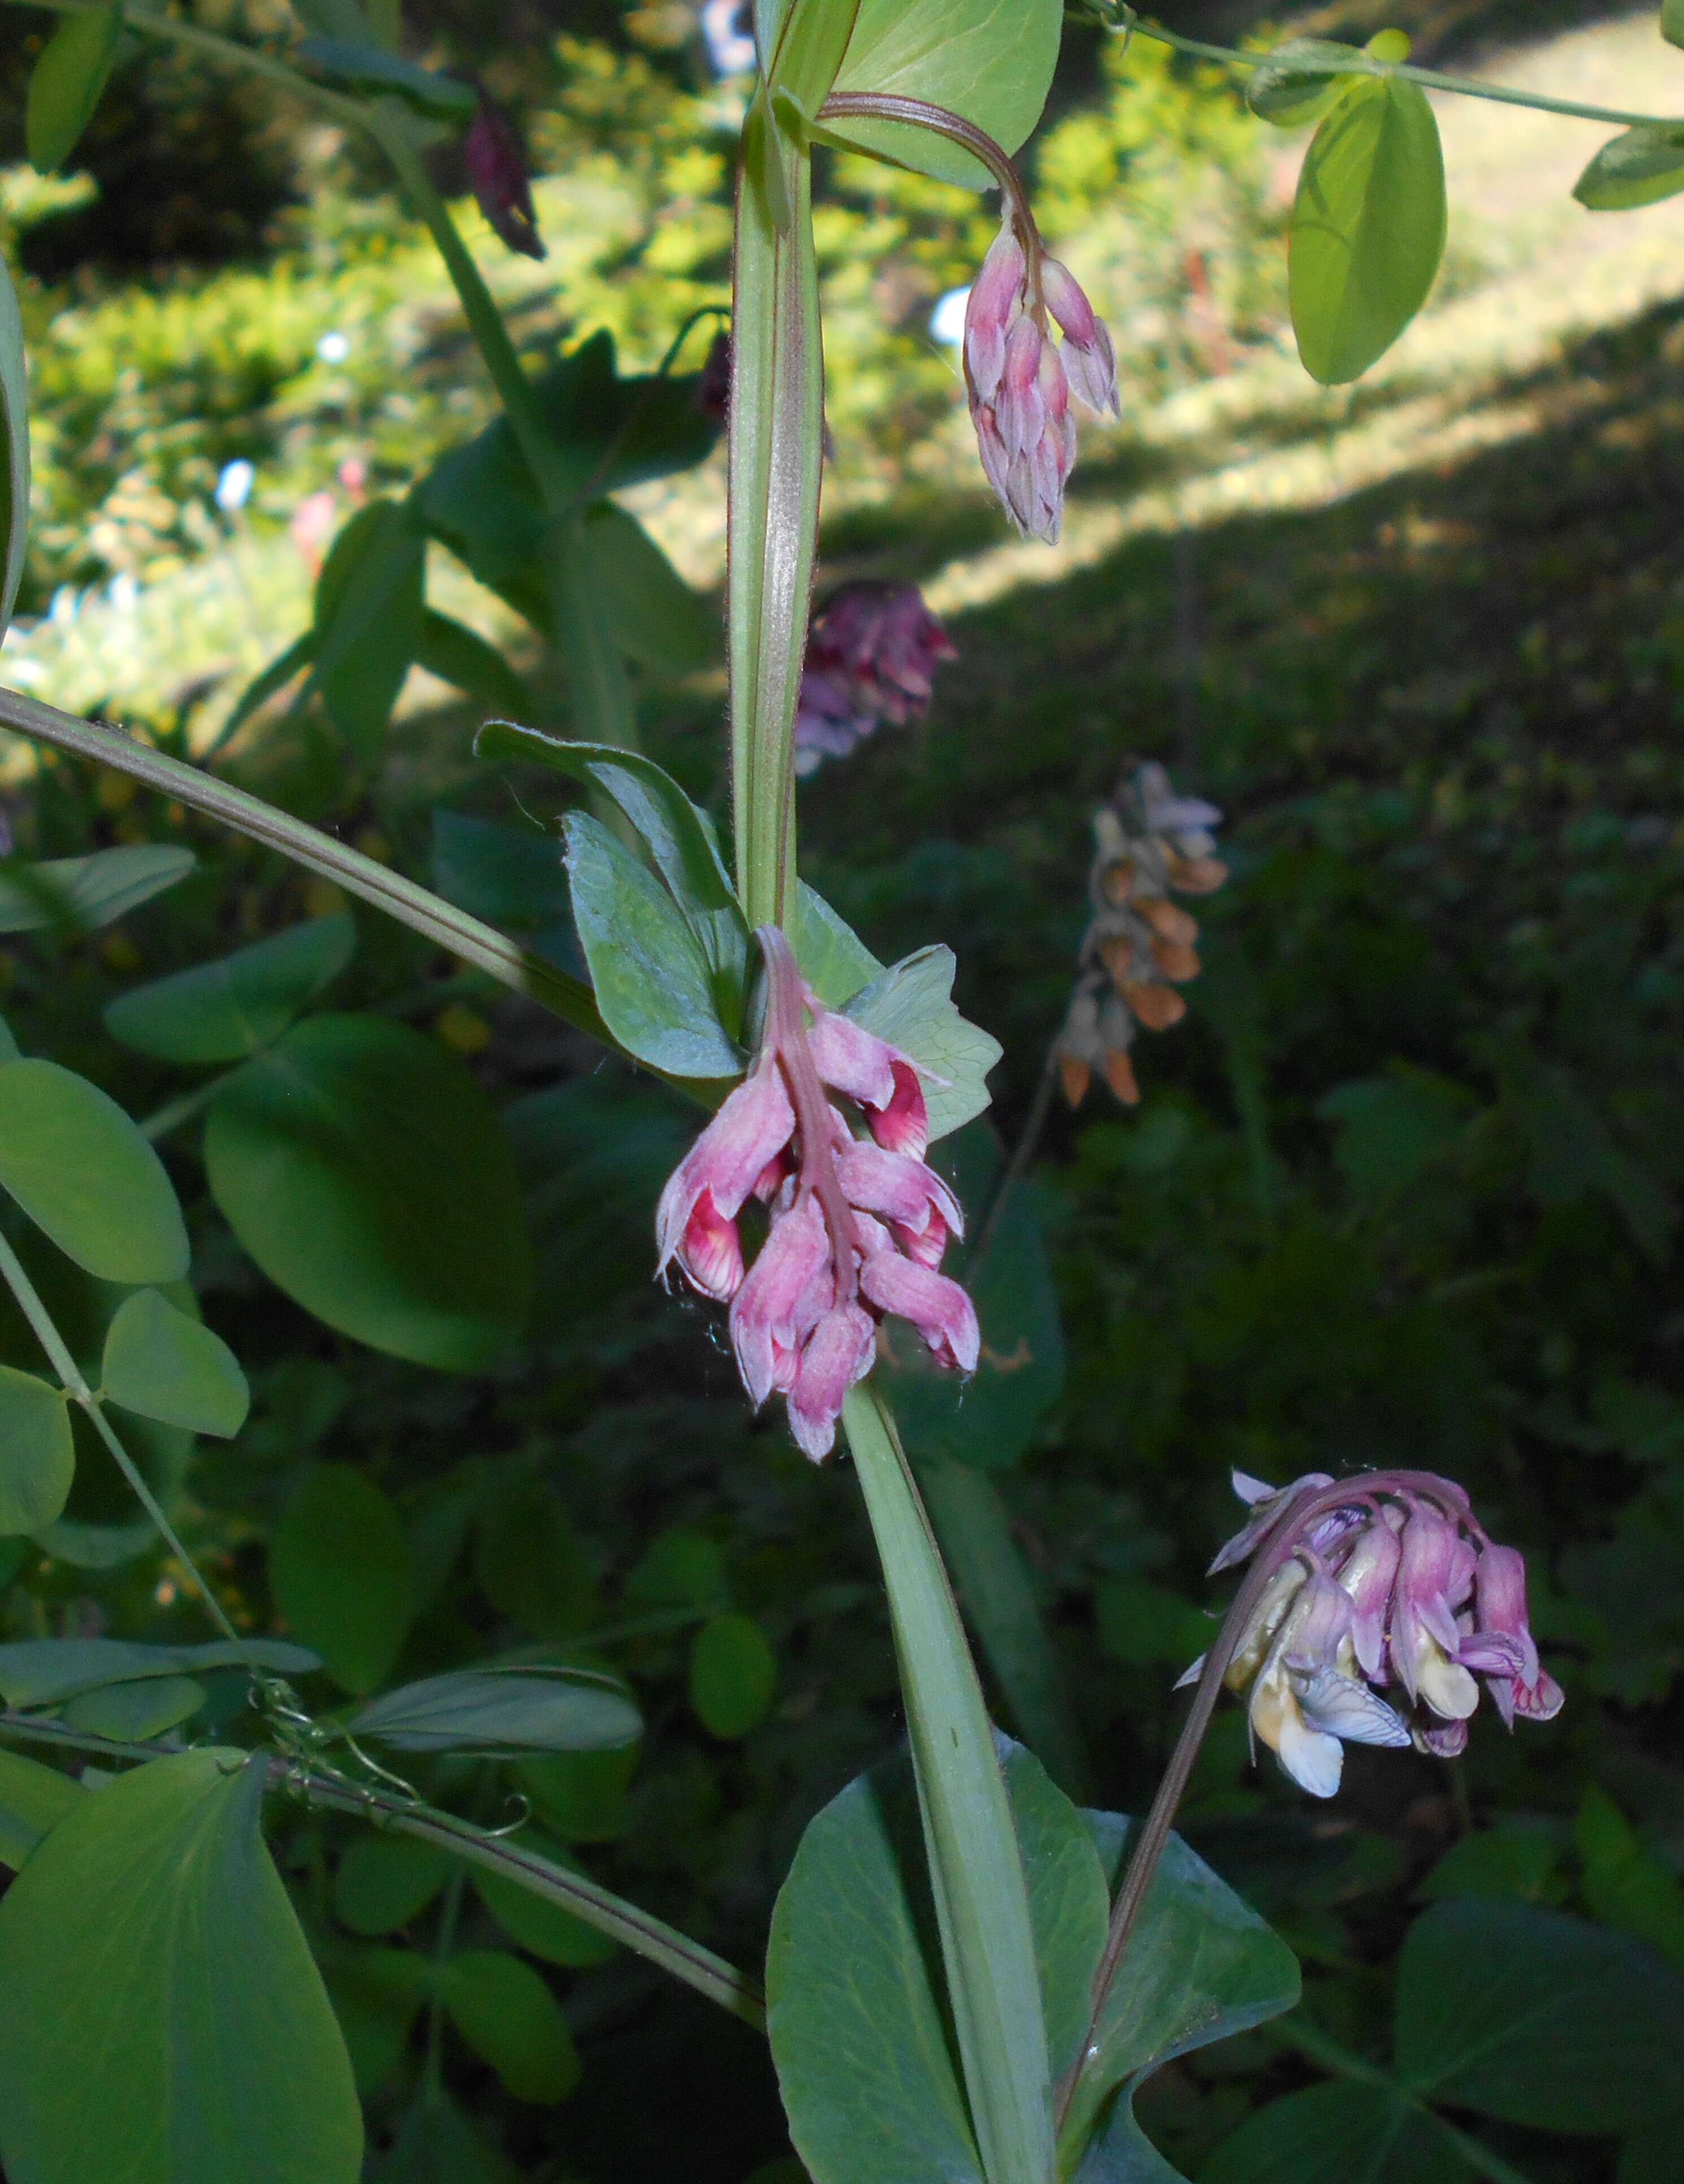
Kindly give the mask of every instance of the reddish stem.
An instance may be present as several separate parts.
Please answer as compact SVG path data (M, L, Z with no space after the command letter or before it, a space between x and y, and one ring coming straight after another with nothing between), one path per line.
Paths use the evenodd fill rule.
M787 1085L800 1141L797 1191L817 1198L831 1239L834 1262L837 1304L851 1303L856 1293L859 1244L852 1212L834 1167L831 1106L810 1053L805 1022L805 986L786 937L778 928L767 926L756 929L767 967L767 991L764 1046L775 1055Z

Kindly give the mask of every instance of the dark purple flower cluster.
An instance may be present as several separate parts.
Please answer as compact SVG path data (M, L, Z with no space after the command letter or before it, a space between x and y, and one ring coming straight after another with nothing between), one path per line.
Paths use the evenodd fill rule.
M945 632L914 585L857 582L840 587L814 616L809 634L794 734L797 772L809 774L827 757L845 756L884 720L899 725L926 709L932 694L934 668L940 660L957 655Z

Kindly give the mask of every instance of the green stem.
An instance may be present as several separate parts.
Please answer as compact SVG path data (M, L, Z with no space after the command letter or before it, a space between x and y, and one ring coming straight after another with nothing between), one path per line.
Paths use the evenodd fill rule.
M192 1120L207 1107L233 1072L224 1071L159 1107L139 1123L143 1135L155 1144Z
M76 718L10 689L0 688L0 727L129 775L147 786L270 848L328 879L611 1047L615 1046L588 987L430 891L285 812L191 764L168 756L111 727Z
M1347 73L1400 77L1420 86L1619 127L1666 127L1677 125L1676 119L1597 106L1518 90L1399 63L1385 63L1354 47ZM1271 53L1245 52L1189 38L1134 18L1124 9L1124 21L1107 21L1106 27L1124 34L1140 36L1193 56L1231 67L1255 70L1275 58Z
M583 1876L451 1815L381 1791L360 1787L301 1769L293 1760L277 1755L270 1759L272 1787L293 1794L314 1808L362 1817L391 1830L432 1844L470 1864L483 1868L559 1906L672 1975L757 2031L765 2030L764 1998L757 1982L691 1939ZM80 1751L109 1760L148 1761L184 1747L175 1739L142 1745L103 1739L25 1716L0 1712L0 1737Z
M226 1640L243 1650L243 1641L104 1412L101 1396L93 1391L8 1240L0 1232L0 1273L50 1362L67 1396L84 1412L163 1539L200 1595L214 1622ZM261 1682L265 1673L254 1663L248 1663L251 1674Z
M948 1986L972 2117L988 2184L1046 2184L1054 2174L1048 2059L1025 1876L992 1730L954 1598L933 1532L886 1404L869 1382L850 1391L842 1415L881 1560L893 1626Z
M803 665L815 558L822 445L822 356L811 205L811 159L772 121L763 101L750 113L737 201L729 424L728 599L733 813L738 890L750 928L783 924L795 889L793 728Z

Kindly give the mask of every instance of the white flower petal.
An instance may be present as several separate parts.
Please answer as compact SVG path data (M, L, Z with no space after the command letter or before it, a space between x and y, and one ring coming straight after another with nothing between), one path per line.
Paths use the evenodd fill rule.
M1390 1748L1406 1748L1410 1743L1409 1730L1394 1709L1358 1680L1322 1668L1303 1674L1288 1669L1307 1724L1312 1728L1345 1740Z

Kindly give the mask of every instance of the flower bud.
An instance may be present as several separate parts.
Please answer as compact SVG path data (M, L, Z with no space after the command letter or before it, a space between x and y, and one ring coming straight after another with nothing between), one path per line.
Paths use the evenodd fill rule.
M481 90L474 118L464 139L463 153L470 183L482 213L498 236L511 250L539 260L547 255L538 231L524 153L519 136L507 114Z

